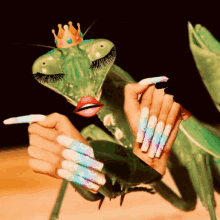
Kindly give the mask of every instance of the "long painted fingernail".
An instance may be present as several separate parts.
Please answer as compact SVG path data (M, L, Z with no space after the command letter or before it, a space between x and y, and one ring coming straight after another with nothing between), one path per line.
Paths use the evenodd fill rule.
M62 163L62 168L63 168L71 172L73 172L78 175L84 177L82 178L88 179L94 182L96 182L101 185L104 185L106 181L105 178L96 172L92 171L94 170L89 170L89 169L79 165L75 163L70 161L64 160Z
M5 120L2 122L6 125L13 124L28 123L33 122L43 121L46 117L45 115L37 114L33 115L29 115L25 116L13 117Z
M161 138L159 146L156 153L156 157L157 157L159 158L163 150L163 148L164 148L170 133L172 128L171 125L166 125L165 129L164 130L162 138Z
M94 153L92 147L89 146L75 140L64 135L61 135L57 137L57 142L62 145L70 149L74 150L78 152L89 156L94 158Z
M57 172L59 176L70 181L72 181L78 184L95 191L98 191L99 187L99 186L87 180L80 176L76 175L74 175L70 172L66 170L62 169L57 169L59 170Z
M156 154L157 148L159 144L164 128L164 124L163 122L159 122L156 127L153 139L152 140L151 146L150 149L149 156L150 158L154 158L155 154Z
M140 120L139 122L137 135L136 142L141 143L143 142L144 136L148 121L149 112L149 108L145 107L143 107L141 113Z
M101 171L104 165L104 164L100 162L89 157L79 153L73 150L68 149L64 149L66 150L63 150L62 155L66 160L70 160L74 161L74 162L82 165L88 167L98 170L100 170Z
M148 149L152 138L154 133L155 128L157 123L157 117L155 116L151 116L149 119L148 125L145 133L145 137L141 148L142 152L147 152Z
M147 85L154 84L160 82L164 82L168 81L168 78L164 76L159 77L149 78L144 79L139 82L140 85Z

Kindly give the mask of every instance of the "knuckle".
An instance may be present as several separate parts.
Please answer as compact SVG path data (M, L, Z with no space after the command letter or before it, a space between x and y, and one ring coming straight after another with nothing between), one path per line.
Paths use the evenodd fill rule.
M37 140L37 135L31 134L29 137L29 144L35 146L38 141Z
M33 163L33 159L29 159L28 163L30 168L32 168L34 171Z
M37 147L35 147L31 145L29 146L27 151L28 151L29 156L33 157L34 156L34 152L36 148Z
M129 84L126 84L124 90L126 94L132 87L132 84L131 83L127 83Z
M165 123L167 119L167 115L165 114L160 114L158 118L158 122L160 122L160 121Z
M35 128L35 124L30 124L28 128L28 132L29 134L33 133L35 129L33 128Z
M55 112L51 114L50 115L50 116L55 118L59 118L61 114L60 114L56 112Z
M64 121L65 119L65 121L69 119L64 115L60 114L56 112L54 113L52 113L51 116L57 120L60 121Z
M172 128L174 124L176 119L175 117L169 117L167 120L167 124L171 125Z
M150 118L152 116L156 116L157 117L159 113L158 109L154 108L151 108L150 111Z

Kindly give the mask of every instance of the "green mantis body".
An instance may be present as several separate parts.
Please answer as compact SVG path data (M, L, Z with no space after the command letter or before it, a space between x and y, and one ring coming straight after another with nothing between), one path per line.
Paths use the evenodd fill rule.
M90 143L94 150L96 159L104 160L104 170L107 180L106 184L100 188L99 193L95 195L89 192L77 184L71 183L85 199L93 201L99 200L103 201L104 196L114 198L121 195L123 200L124 195L129 192L136 191L148 191L152 193L149 189L136 188L137 185L143 183L150 183L155 190L165 199L181 210L186 211L195 210L197 195L203 204L210 212L211 220L216 220L214 192L216 190L220 194L220 138L218 128L209 127L192 117L185 122L181 123L179 132L169 157L168 168L180 192L181 197L177 196L166 184L161 181L161 177L152 172L146 173L141 173L144 169L144 165L136 158L134 158L132 153L133 143L133 138L123 110L124 100L124 86L128 83L133 83L135 82L130 75L114 64L115 58L115 51L113 43L107 40L100 39L85 41L73 47L56 49L42 56L36 60L33 66L33 73L35 78L44 85L62 95L71 103L76 106L82 97L86 97L90 96L94 98L104 106L96 113L104 125L112 134L112 136L107 134L95 125L91 125L80 131L84 138L92 140ZM215 103L219 103L220 95L220 87L214 81L219 78L220 55L216 53L214 44L209 44L210 36L203 44L208 46L204 49L199 48L198 44L202 42L202 36L210 33L207 30L203 31L200 36L189 26L190 45L199 70L202 74L202 77L208 78L203 72L212 71L212 81L208 80L205 83ZM54 209L51 215L51 219L57 219L59 210L68 181L64 180ZM122 166L132 160L132 162L120 170L113 168L114 160L118 165L121 161ZM207 64L200 60L207 56L212 60ZM112 158L104 155L106 153L113 156ZM214 83L215 85L210 87L208 83ZM148 179L151 174L153 179ZM131 168L137 165L136 169Z

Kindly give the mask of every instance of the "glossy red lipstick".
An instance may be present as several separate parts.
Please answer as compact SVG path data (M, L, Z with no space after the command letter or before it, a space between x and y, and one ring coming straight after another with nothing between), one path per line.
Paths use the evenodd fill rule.
M86 96L88 97L82 97L79 102L76 108L73 113L79 114L80 115L84 117L91 117L97 114L98 112L104 105L91 96Z

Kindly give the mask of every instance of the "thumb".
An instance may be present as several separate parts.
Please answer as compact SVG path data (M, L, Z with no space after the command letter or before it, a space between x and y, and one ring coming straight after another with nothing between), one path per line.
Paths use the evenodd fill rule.
M167 77L163 76L160 77L148 78L142 80L138 83L131 84L127 84L125 87L124 94L125 92L125 105L124 107L125 111L129 109L129 110L134 109L132 110L137 111L140 103L139 102L138 95L142 93L147 90L150 85L153 84L160 82L165 82L169 79Z

